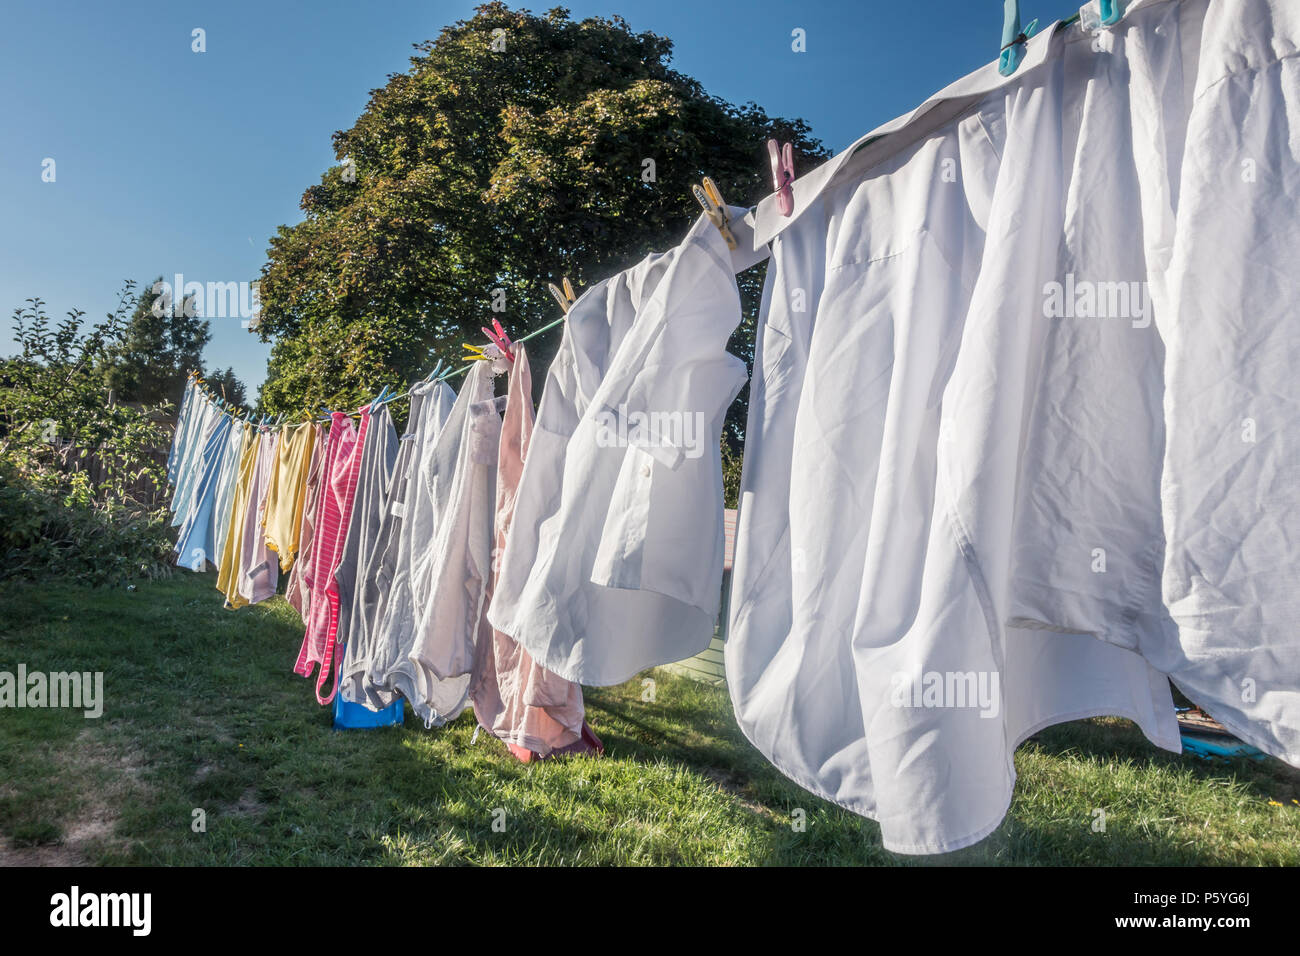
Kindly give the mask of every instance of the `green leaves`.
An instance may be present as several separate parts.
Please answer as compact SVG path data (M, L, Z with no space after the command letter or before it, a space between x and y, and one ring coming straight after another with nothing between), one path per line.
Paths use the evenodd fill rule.
M677 242L698 213L689 188L708 173L733 205L750 205L768 191L764 142L771 135L793 142L804 169L826 155L803 121L769 118L757 105L734 106L707 94L696 81L669 68L672 41L649 33L633 33L620 17L573 21L561 7L539 16L492 2L418 47L409 69L375 91L354 126L333 136L339 163L302 195L303 222L277 230L261 277L262 337L275 343L261 404L274 413L360 404L386 384L402 388L441 358L459 357L461 341L481 342L480 328L493 316L519 335L557 317L545 284L566 274L583 287ZM741 281L748 318L732 345L749 360L762 267ZM540 368L549 363L560 336L549 334L529 345ZM730 434L738 440L744 418L744 402L732 409ZM492 313L492 291L505 289L506 312ZM492 49L495 30L502 30L504 48ZM354 182L343 173L355 165Z
M96 364L108 389L121 401L155 404L179 399L188 369L201 368L201 353L211 338L209 321L187 314L186 302L160 302L159 279L135 296L133 283L127 283L123 304L129 299L134 308L129 319L99 333L92 329L89 336L99 334Z
M99 323L83 328L81 312L73 311L55 326L38 297L14 313L19 355L0 361L0 464L8 481L29 485L74 502L116 501L121 508L150 511L157 493L166 483L160 462L170 441L170 432L159 423L167 408L110 401L104 373L113 355L118 354L128 333L127 313L136 303L133 282L125 285L116 311ZM129 477L132 469L143 472L143 480Z
M75 484L62 494L47 482L20 475L5 463L0 464L0 580L17 577L45 580L51 575L91 585L115 585L135 577L158 578L169 575L172 543L164 512L142 515L138 510L112 501L96 502Z

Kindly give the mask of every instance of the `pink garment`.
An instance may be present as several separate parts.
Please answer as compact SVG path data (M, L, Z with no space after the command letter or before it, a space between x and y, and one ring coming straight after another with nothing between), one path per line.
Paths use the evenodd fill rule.
M291 571L285 594L286 600L299 612L305 624L308 615L314 534L325 451L325 437L320 426L316 424L313 442L313 451L304 490L304 508L301 528L298 535L299 545L298 557Z
M365 432L369 421L369 405L362 409L361 426L355 429L349 417L341 412L333 412L314 531L312 567L305 636L294 671L305 677L310 677L314 665L320 663L316 686L316 698L322 706L331 703L337 690L337 680L327 696L322 696L322 688L337 665L336 644L339 608L337 586L334 573L339 562L355 496Z
M262 525L270 482L277 455L279 431L261 430L257 438L258 444L247 509L245 513L241 550L238 561L237 584L238 594L251 605L266 600L275 594L279 570L278 560L267 547Z
M493 582L488 581L488 594L480 621L471 698L479 724L506 743L514 755L525 762L557 752L576 753L603 749L584 722L584 706L581 687L542 668L515 639L491 628L486 618ZM499 445L495 523L496 538L492 566L494 579L514 511L517 490L534 422L529 364L523 346L516 345Z

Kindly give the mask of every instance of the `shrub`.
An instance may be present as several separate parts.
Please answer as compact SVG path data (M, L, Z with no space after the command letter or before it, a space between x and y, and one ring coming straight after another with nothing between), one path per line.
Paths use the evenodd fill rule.
M112 584L133 577L155 577L167 574L172 545L165 509L156 506L157 491L166 485L159 450L167 446L169 434L156 420L165 408L138 408L115 402L104 387L104 362L121 341L134 296L128 282L115 313L83 330L80 311L53 326L39 299L28 300L28 306L15 311L15 337L22 351L0 363L0 556L4 557L0 577L63 575L89 583ZM97 463L93 471L82 468L87 460Z
M96 501L84 476L77 476L65 487L45 487L4 465L0 468L0 580L13 577L41 578L52 574L93 585L118 585L132 578L160 578L170 574L172 542L165 511L145 511L113 501Z

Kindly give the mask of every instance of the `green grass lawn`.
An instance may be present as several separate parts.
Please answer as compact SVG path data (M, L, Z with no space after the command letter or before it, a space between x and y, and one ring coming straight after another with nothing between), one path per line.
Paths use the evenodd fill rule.
M605 757L521 765L487 734L471 743L475 720L469 712L448 727L427 731L408 713L407 727L335 733L305 680L290 673L303 628L282 597L240 612L224 611L212 577L181 572L170 580L128 590L11 583L0 586L0 669L104 671L106 705L100 720L57 709L0 709L0 862L198 864L915 864L1300 864L1300 774L1277 761L1213 764L1158 751L1126 720L1080 721L1048 730L1020 748L1016 797L1004 825L979 845L941 858L903 858L881 849L877 826L810 795L782 777L742 738L723 690L657 670L655 701L643 702L641 681L587 692L589 719L607 747ZM1092 832L1094 807L1106 810L1106 832ZM191 828L196 808L206 813L206 833ZM790 825L799 808L807 815L802 832Z

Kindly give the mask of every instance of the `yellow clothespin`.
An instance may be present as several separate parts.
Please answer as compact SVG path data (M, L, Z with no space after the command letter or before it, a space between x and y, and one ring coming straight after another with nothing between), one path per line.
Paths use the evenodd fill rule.
M563 289L553 283L548 283L548 289L566 314L576 300L574 289L567 277L562 279Z
M718 188L711 178L706 176L702 182L702 186L692 186L692 193L709 220L721 233L729 249L737 249L737 241L730 229L726 205Z
M464 343L463 347L468 354L464 358L480 361L490 361L491 357L485 354L482 347Z

